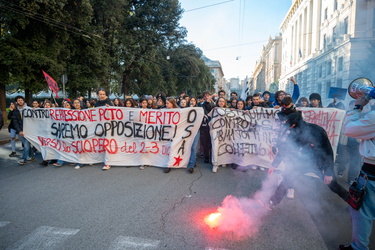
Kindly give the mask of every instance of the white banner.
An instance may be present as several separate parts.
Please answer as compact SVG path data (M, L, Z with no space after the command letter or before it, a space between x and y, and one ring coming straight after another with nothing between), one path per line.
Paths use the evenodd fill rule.
M269 168L275 156L272 149L277 139L280 123L277 114L280 109L268 108L259 108L247 111L235 110L217 108L211 112L212 119L210 122L210 131L212 143L212 161L213 165L218 165L234 163L241 166L256 165ZM343 120L345 116L345 111L331 108L303 108L304 121L316 124L324 128L326 131L334 152L336 152Z
M23 110L24 132L26 137L42 154L44 160L57 159L69 162L87 164L104 162L104 164L126 166L147 165L176 168L187 167L194 138L200 127L204 113L203 108L165 109L158 110L150 109L107 107L99 107L99 108L79 110L58 108L50 109L32 109L28 108Z

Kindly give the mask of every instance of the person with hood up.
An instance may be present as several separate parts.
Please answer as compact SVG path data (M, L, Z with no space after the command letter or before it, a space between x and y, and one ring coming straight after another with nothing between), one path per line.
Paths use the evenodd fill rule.
M270 206L271 208L280 202L289 188L288 181L296 178L301 175L309 173L316 177L323 179L325 184L335 193L345 200L348 196L348 192L343 187L339 185L334 177L333 170L334 163L333 150L326 131L321 127L315 124L309 123L303 120L301 112L289 110L290 114L285 114L282 121L286 129L284 138L277 148L278 152L268 173L272 173L274 168L278 166L283 161L287 161L291 168L286 170L285 175L289 175L286 178L284 183L282 182L270 200Z

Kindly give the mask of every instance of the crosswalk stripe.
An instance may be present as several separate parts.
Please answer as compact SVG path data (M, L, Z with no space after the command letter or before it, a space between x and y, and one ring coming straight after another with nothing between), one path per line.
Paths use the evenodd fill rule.
M9 221L0 221L0 227L3 227L10 223Z
M158 248L160 241L156 240L147 239L135 237L118 236L115 241L110 245L109 250L118 250L122 249L131 250L143 250L154 249Z
M35 249L42 250L46 250L55 249L61 246L63 242L67 240L70 237L76 234L80 229L73 229L61 228L45 226L41 226L36 229L31 233L27 235L20 240L16 242L11 246L7 248L8 250Z

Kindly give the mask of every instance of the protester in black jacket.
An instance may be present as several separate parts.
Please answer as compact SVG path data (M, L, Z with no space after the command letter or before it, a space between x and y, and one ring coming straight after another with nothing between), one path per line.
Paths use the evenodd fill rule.
M205 163L209 163L211 158L211 140L209 127L208 123L210 119L208 115L215 106L214 101L213 103L211 93L207 91L203 93L204 102L200 105L204 110L204 116L200 130L200 137L201 143L203 148L204 160Z
M271 207L277 205L283 198L287 192L288 189L292 187L293 179L297 178L303 174L309 173L313 173L318 177L322 178L331 190L340 196L341 198L346 199L349 193L344 188L339 185L334 177L333 168L334 163L333 150L326 132L323 128L315 124L305 122L302 117L302 113L297 111L293 111L284 117L284 126L286 126L287 130L283 132L284 138L279 144L277 148L278 152L272 164L272 167L269 172L271 173L275 167L276 167L283 161L287 165L283 180L270 200Z
M99 98L97 102L95 103L95 107L106 106L113 106L113 105L112 101L108 97L108 95L104 88L99 88L97 92L97 94Z
M113 106L113 105L111 101L108 97L108 95L105 89L104 88L100 88L97 90L97 94L99 98L97 102L95 103L95 107L108 106ZM111 168L111 166L106 164L105 164L102 169L103 170L107 170Z

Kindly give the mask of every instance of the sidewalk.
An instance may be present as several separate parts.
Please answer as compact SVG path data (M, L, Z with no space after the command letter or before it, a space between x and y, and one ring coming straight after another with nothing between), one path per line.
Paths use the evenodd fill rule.
M9 122L6 122L0 131L0 145L3 145L10 142L10 134L8 130L8 128ZM18 141L18 136L17 139Z

